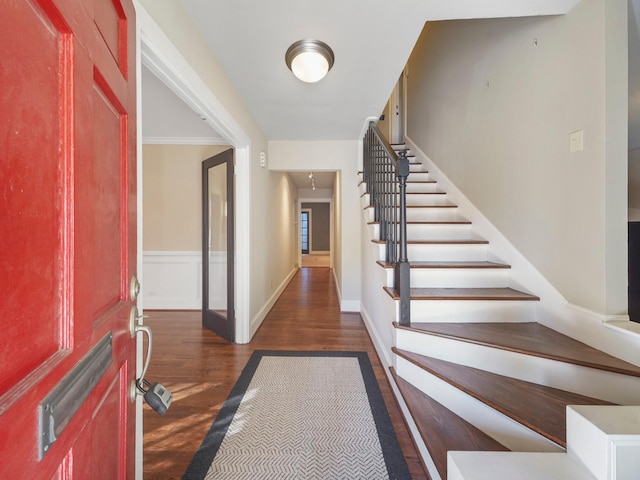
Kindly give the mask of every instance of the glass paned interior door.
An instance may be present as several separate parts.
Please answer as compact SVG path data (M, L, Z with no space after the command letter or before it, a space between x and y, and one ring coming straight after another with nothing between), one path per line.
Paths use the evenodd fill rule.
M233 150L230 149L202 161L202 237L203 241L202 276L203 326L232 343L235 337L234 278L234 197Z
M227 163L222 163L208 169L208 193L209 213L208 222L209 226L208 235L209 242L208 269L209 274L208 305L209 309L226 318L227 314L227 267L228 247L227 243L228 235L227 229L228 225L227 170Z

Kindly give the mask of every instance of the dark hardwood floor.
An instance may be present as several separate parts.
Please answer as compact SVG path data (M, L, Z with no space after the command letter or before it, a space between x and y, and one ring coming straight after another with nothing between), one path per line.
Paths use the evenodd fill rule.
M144 478L148 480L179 479L183 473L253 351L257 349L298 350L355 350L368 352L383 395L412 476L416 480L429 478L423 469L418 455L407 430L383 369L360 316L356 313L340 313L331 271L327 268L303 268L298 272L265 320L249 345L230 345L211 332L202 328L200 311L147 311L146 323L153 329L154 347L147 379L161 383L172 391L174 399L169 411L163 416L156 415L148 406L144 406Z

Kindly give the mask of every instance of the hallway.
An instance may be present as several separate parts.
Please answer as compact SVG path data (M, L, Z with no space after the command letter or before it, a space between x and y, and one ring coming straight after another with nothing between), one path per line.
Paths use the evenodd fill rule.
M151 381L158 381L171 390L174 396L173 404L165 416L159 416L145 405L144 412L144 479L149 480L164 480L180 478L251 354L255 349L304 350L356 350L368 353L413 478L417 480L428 478L424 472L371 341L358 313L340 313L331 271L327 268L304 268L299 270L252 340L249 345L230 345L201 326L200 311L146 311L149 316L146 323L152 328L154 336L153 356L147 377Z

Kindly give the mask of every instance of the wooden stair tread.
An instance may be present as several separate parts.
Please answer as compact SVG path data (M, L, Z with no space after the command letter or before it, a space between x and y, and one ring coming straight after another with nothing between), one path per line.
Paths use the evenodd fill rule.
M412 363L523 425L566 449L566 405L614 405L609 402L542 385L524 381L453 363L398 349L393 347L393 352Z
M409 210L410 209L421 209L419 208L427 209L450 208L457 208L459 207L455 204L451 203L444 203L446 204L434 205L408 205L405 207ZM372 205L368 205L363 208L365 210L375 207Z
M434 221L406 221L407 225L470 225L472 221L466 220L453 220L449 221L439 220ZM381 223L377 221L369 222L368 221L368 225L378 225Z
M539 297L507 287L497 287L493 288L410 288L410 300L480 300L484 301L488 300L503 301L539 301ZM401 297L395 288L387 287L382 287L395 301Z
M411 268L416 268L451 269L510 269L511 265L486 261L410 261L409 263ZM377 261L378 264L385 268L393 268L394 264L381 261Z
M425 209L442 208L457 208L459 207L455 204L451 203L445 203L447 204L435 205L407 205L406 208L408 209L427 208Z
M482 244L488 244L489 242L483 239L452 239L448 240L444 239L440 240L407 240L407 244L441 245L449 244L453 245ZM385 240L372 240L373 243L380 244L385 244Z
M442 478L447 478L447 454L448 450L463 451L510 451L507 448L427 395L399 376L391 366L390 371L406 404L435 465Z
M408 196L413 195L446 195L446 192L444 191L434 191L430 192L406 192L407 197Z
M396 326L417 331L491 347L597 369L636 377L640 377L640 367L624 361L598 350L536 322L526 322L524 323L415 323L410 326Z

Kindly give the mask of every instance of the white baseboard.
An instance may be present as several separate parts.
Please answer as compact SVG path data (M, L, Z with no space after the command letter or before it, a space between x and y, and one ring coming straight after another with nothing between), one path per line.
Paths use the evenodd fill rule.
M267 302L254 317L251 321L250 330L250 338L253 338L253 336L260 326L275 303L292 279L298 270L297 268L293 268L291 272L287 276L274 292Z
M361 301L357 300L348 300L342 298L342 293L340 289L338 280L336 276L336 272L334 268L332 271L334 278L334 283L339 304L341 312L361 312Z
M390 367L394 365L392 353L389 347L385 346L379 334L375 325L367 311L363 306L360 313L367 330L385 371Z
M340 308L341 312L360 312L361 310L361 302L356 300L341 300L340 304Z

